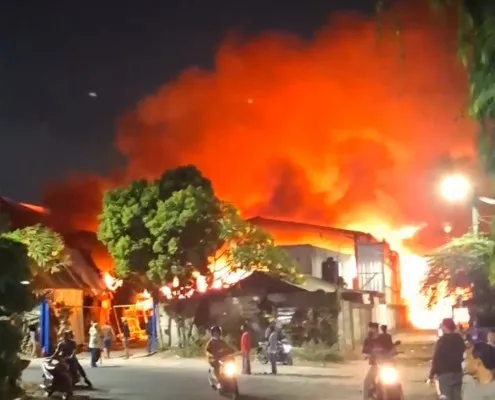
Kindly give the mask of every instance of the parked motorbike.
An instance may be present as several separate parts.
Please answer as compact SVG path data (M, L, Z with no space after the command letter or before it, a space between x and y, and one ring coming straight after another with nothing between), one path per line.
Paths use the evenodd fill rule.
M371 400L404 400L404 396L403 389L399 374L394 364L393 356L399 353L394 349L394 354L387 357L376 357L375 359L378 370L374 385L370 390L368 397ZM402 343L398 341L393 344L397 346Z
M292 349L292 345L285 339L280 341L279 340L276 357L277 362L286 365L293 365ZM260 363L265 364L269 364L268 342L258 342L257 356Z
M218 377L210 368L209 375L209 381L211 386L218 391L221 396L229 398L233 400L238 400L240 397L237 378L238 372L235 360L231 355L218 361L219 365L218 372Z
M41 363L43 382L40 386L45 392L47 397L51 397L55 392L62 393L62 400L68 400L72 398L73 394L73 381L70 372L69 365L64 361L44 359Z

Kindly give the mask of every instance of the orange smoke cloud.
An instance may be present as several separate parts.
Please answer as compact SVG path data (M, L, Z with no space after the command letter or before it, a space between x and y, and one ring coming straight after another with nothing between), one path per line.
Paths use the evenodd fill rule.
M465 74L456 59L456 36L447 17L432 17L430 13L409 10L390 16L383 16L380 30L374 21L357 15L336 16L308 42L294 36L274 33L248 39L235 37L224 42L216 53L214 70L188 69L141 102L134 111L122 117L118 124L117 147L128 159L126 180L142 177L155 178L165 170L183 164L195 164L213 183L219 197L231 201L247 214L258 214L345 226L361 221L370 215L397 224L435 220L429 197L423 194L430 189L428 179L430 169L441 156L461 156L471 153L475 127L462 116L467 94ZM86 221L82 225L96 226L95 213L101 201L101 191L107 183L90 179L88 186L71 187L72 194L80 188L84 193L74 202L66 202L72 208L65 219ZM397 40L395 18L405 16L400 36ZM54 198L63 204L63 197L52 193L52 209Z

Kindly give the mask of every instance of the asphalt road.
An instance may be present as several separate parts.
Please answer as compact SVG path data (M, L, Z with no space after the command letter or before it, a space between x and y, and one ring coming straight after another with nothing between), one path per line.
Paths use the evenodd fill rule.
M151 359L144 363L127 363L123 360L113 360L95 369L87 368L88 375L97 389L90 392L78 390L79 395L89 395L97 399L128 400L170 400L174 399L193 400L210 400L222 398L209 387L207 380L207 367L201 364L180 361L163 364ZM335 366L325 368L311 367L281 367L277 377L264 374L265 367L255 366L253 375L240 377L240 390L244 400L294 400L311 398L313 400L333 399L346 400L362 400L361 387L362 378L367 366L362 363L353 365ZM406 400L433 399L431 392L421 384L424 372L410 369L401 372L405 380ZM25 381L39 381L40 368L35 364L25 371L24 377Z

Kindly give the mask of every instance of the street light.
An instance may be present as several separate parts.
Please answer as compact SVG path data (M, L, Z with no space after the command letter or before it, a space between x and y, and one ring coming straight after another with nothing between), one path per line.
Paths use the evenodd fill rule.
M479 233L480 217L477 205L480 201L487 204L495 205L495 199L486 197L481 197L476 194L475 188L467 176L460 174L456 174L445 177L441 182L440 187L440 192L443 198L450 202L460 202L468 200L471 200L472 228L473 235L478 235Z

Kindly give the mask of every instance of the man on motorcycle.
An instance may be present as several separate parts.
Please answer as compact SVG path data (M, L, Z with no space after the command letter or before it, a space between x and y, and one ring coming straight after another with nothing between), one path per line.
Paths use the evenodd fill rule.
M390 352L391 352L395 349L394 343L392 339L392 334L388 333L388 329L387 325L381 325L380 328L380 340L383 347L385 351Z
M76 357L77 345L73 338L73 334L71 330L65 330L62 335L62 340L58 344L56 349L50 360L56 358L60 358L64 359L68 363L69 367L72 371L77 371L84 380L88 387L92 387L92 384L89 380L83 368Z
M368 400L370 391L374 386L378 370L376 359L378 355L385 353L386 350L383 345L383 341L379 333L379 327L378 323L372 322L368 326L368 335L364 342L362 352L369 360L370 367L363 384L363 399Z
M227 355L234 353L234 350L223 340L222 335L222 328L216 325L210 328L211 339L208 342L206 346L206 350L208 361L210 365L213 369L215 379L219 377L220 360Z

